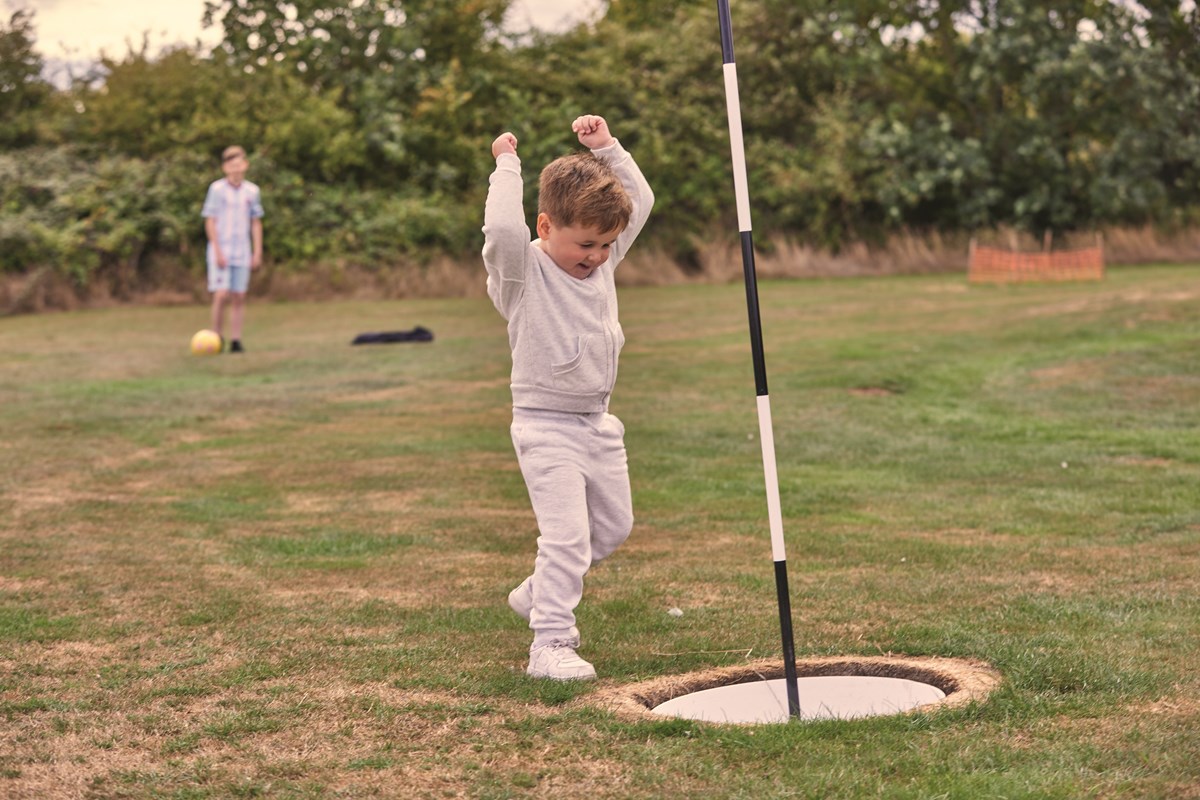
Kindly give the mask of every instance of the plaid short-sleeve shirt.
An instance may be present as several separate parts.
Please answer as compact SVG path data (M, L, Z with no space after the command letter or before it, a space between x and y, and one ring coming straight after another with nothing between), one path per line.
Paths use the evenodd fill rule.
M251 220L264 217L259 186L245 179L236 188L225 177L212 183L209 187L202 213L203 218L212 218L216 220L217 241L230 266L250 267L252 257ZM210 266L216 263L213 242L208 242L207 259Z

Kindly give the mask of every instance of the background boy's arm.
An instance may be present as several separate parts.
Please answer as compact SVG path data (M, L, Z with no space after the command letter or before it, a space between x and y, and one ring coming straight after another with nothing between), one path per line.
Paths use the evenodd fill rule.
M213 253L218 267L222 269L227 267L226 259L220 248L217 232L217 223L215 217L207 217L205 220L205 227L206 235L213 249Z
M263 249L263 230L262 219L264 215L264 211L261 200L261 192L255 185L252 196L253 200L251 208L251 222L252 252L251 269L257 268L262 265Z
M622 259L646 222L654 201L653 193L633 158L612 135L605 120L597 115L583 115L573 122L572 129L578 136L580 142L612 167L629 195L633 208L628 225L618 237L613 247L612 260L615 265Z
M252 243L253 248L252 252L251 269L256 269L261 265L263 252L263 227L261 218L254 218L251 225Z
M221 251L218 233L217 219L220 213L221 199L220 193L216 190L217 182L209 186L201 213L205 223L205 230L208 241L211 245L214 259L219 269L227 268L227 258Z
M521 295L524 284L525 261L530 243L530 233L524 217L523 204L523 184L520 161L516 153L517 139L512 133L504 133L493 142L492 151L497 166L489 178L489 189L485 208L483 232L485 237L483 259L488 274L487 283L488 293L497 309L506 317Z

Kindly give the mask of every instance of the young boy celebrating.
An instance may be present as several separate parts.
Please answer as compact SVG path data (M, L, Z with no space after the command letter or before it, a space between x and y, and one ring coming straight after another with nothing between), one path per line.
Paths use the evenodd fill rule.
M513 403L512 439L539 528L534 572L509 594L508 602L534 632L527 672L530 676L560 680L595 678L594 667L575 653L580 644L574 611L581 598L584 576L592 565L611 554L631 533L633 518L623 424L607 411L624 337L618 318L613 272L644 225L653 203L653 193L632 158L611 134L604 118L585 114L571 124L580 142L592 152L560 157L545 168L540 175L536 240L531 242L522 207L523 185L515 135L504 132L491 145L497 166L491 177L485 212L483 256L489 297L507 322L513 362L511 380Z
M222 338L226 305L230 307L230 352L244 352L241 341L245 300L251 270L258 268L262 260L262 219L264 215L259 187L244 178L249 166L245 150L239 146L230 146L222 153L222 167L225 177L212 183L209 187L202 212L208 241L207 252L208 289L212 293L211 326Z

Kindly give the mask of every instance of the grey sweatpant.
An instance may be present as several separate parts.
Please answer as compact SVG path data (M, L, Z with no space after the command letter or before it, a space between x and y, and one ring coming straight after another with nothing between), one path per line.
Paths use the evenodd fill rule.
M603 412L588 414L514 408L511 435L539 528L532 585L533 603L529 626L534 632L533 649L557 639L567 640L575 623L574 610L581 599L584 576L592 565L611 554L628 536L634 523L623 425L617 417Z

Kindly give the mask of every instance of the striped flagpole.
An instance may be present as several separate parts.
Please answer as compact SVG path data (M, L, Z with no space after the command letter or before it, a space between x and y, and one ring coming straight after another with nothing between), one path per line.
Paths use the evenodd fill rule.
M735 191L743 264L756 388L759 424L766 488L768 511L779 610L789 714L798 719L800 711L780 498L761 327L751 226L749 198L736 68L734 57L731 18L728 0L717 0Z

